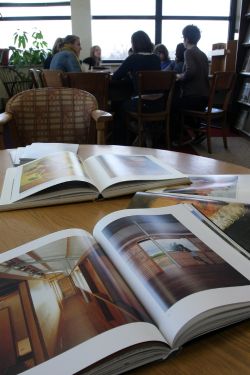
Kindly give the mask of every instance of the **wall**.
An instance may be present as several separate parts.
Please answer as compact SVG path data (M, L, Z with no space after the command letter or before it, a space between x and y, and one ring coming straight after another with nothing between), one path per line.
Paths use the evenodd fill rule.
M1 309L7 307L8 307L10 312L11 318L11 322L13 326L14 337L16 342L25 338L28 336L24 319L23 311L22 310L21 303L18 292L14 292L10 294L9 293L8 297L2 299L0 303L0 307Z
M36 314L43 337L46 348L49 356L53 356L55 354L56 350L58 330L60 319L60 310L54 290L50 287L49 283L45 281L33 280L29 280L28 282L30 290L30 293Z
M72 33L79 36L81 40L82 48L80 57L81 59L89 56L92 43L91 38L91 19L90 0L71 0L71 6L72 28Z

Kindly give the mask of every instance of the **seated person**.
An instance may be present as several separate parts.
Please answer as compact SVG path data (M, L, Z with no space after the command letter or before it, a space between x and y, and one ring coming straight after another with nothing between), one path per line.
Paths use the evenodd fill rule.
M135 80L137 71L150 70L160 70L160 58L153 53L153 45L148 35L143 31L138 31L133 34L131 38L132 48L133 53L128 56L114 73L112 78L113 80L130 79L136 93L136 83Z
M131 39L133 53L126 58L118 69L113 73L112 81L126 81L131 83L133 97L127 100L115 103L112 108L115 113L114 120L114 143L122 144L126 144L126 125L124 120L126 116L126 111L137 110L137 97L136 99L137 91L136 74L138 71L151 70L159 70L161 69L159 56L153 53L153 45L148 35L143 31L138 31L133 33ZM158 111L158 101L156 100L153 102L147 99L144 110L149 112Z
M184 39L184 45L186 49L184 53L184 61L183 72L176 75L176 79L181 85L181 96L175 99L173 105L173 113L178 114L182 109L191 110L198 110L203 111L207 107L209 91L209 79L208 74L209 72L208 59L205 53L200 50L197 46L198 41L200 40L201 34L199 28L194 25L187 25L182 31ZM178 138L180 130L180 120L171 122L174 124L172 129L173 133L173 138Z
M43 64L44 69L48 69L50 68L50 64L53 57L56 53L60 51L63 45L63 38L59 38L61 37L57 38L53 46L51 53L50 52L44 62L44 66Z
M63 45L60 52L59 52L54 55L50 64L50 69L53 70L61 70L65 72L82 72L79 60L80 50L81 52L81 46L80 39L78 36L72 35L67 35L63 40Z
M128 56L132 55L133 54L133 50L131 46L128 51Z
M84 59L82 62L83 63L88 65L88 70L91 70L91 68L100 67L101 63L101 49L98 45L94 45L96 46L91 47L90 52L90 57Z
M175 58L175 60L171 62L168 66L166 70L169 71L174 71L179 74L182 73L184 62L184 53L186 49L183 43L179 43L176 47Z
M161 70L166 70L169 65L171 62L170 57L169 59L169 54L168 50L164 44L157 44L154 49L154 53L158 55L160 59L161 63Z

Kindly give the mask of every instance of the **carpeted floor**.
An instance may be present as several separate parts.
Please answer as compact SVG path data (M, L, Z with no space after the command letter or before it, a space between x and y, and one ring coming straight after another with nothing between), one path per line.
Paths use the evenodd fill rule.
M192 146L196 154L206 157L233 163L246 167L250 168L250 142L247 138L236 136L226 138L228 141L228 149L224 149L222 137L212 137L212 154L207 153L207 147L206 140L202 142L202 143L198 145Z

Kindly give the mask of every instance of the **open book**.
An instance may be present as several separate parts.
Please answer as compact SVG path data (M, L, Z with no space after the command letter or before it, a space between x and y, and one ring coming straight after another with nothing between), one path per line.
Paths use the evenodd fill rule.
M206 199L217 199L222 201L231 202L239 202L250 203L250 195L249 191L250 179L250 174L240 175L189 175L190 183L189 185L183 186L179 185L175 186L156 189L152 190L152 192L159 193L168 193L182 195L185 197L189 196L196 197L206 197Z
M230 202L218 200L210 199L206 197L173 194L171 193L137 192L133 197L130 202L129 208L156 208L166 206L170 206L182 203L191 204L203 215L235 242L248 252L250 258L250 238L249 234L250 222L250 204L247 204L239 202Z
M48 154L63 151L68 151L72 152L76 154L79 148L79 144L59 143L50 143L40 142L36 142L31 144L24 147L19 147L15 149L8 149L14 166L17 166L48 155Z
M157 360L165 359L184 344L195 337L250 317L250 260L213 230L205 225L202 220L193 213L193 208L187 204L156 209L131 209L114 212L97 222L92 235L80 229L70 229L56 232L0 254L0 296L1 310L0 331L4 332L6 345L1 345L1 373L23 373L41 375L55 373L60 368L60 375L68 375L84 369L85 374L119 374L141 365ZM10 323L10 316L19 318Z
M102 197L106 198L133 193L139 190L145 190L151 188L179 183L188 183L189 179L180 172L160 161L156 158L150 155L136 155L108 154L96 155L88 158L83 162L73 153L65 151L52 154L20 166L7 169L0 200L0 210L7 210L37 206L41 206L68 203L80 201L92 200Z

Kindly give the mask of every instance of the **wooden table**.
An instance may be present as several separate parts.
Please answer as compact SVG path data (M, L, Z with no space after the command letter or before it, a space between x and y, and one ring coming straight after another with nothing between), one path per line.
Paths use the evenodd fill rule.
M182 350L164 362L150 365L130 372L130 374L157 375L208 375L250 375L250 320L207 335L186 344ZM49 233L71 227L80 227L92 232L95 223L105 215L116 210L127 208L131 197L124 197L94 202L85 202L81 204L75 204L38 208L5 212L0 212L0 252L2 252ZM112 152L127 154L144 154L149 153L161 159L182 172L189 174L246 174L250 173L249 169L231 164L197 156L168 151L133 147L87 145L80 146L79 153L82 159L94 154ZM7 151L0 151L0 186L2 182L5 169L11 165L11 160Z

